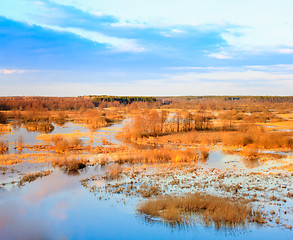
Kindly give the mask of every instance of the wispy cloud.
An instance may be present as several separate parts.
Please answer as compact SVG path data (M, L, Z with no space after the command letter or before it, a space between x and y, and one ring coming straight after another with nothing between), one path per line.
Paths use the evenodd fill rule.
M138 45L135 39L118 38L105 35L99 32L86 30L77 28L66 28L53 26L45 25L42 27L45 27L56 31L72 33L88 40L99 43L106 44L118 51L125 52L141 52L146 51L144 47Z
M139 45L135 39L108 35L110 34L105 33L105 24L112 24L117 21L114 17L105 15L100 12L87 13L75 8L62 6L49 1L35 1L30 5L30 1L24 0L23 1L17 0L4 0L4 6L0 11L0 15L10 18L14 20L38 26L44 27L51 30L75 34L82 38L102 44L106 44L117 51L126 52L140 52L145 51L145 48ZM15 6L20 6L24 9L12 8ZM30 6L25 8L25 1ZM6 5L7 7L6 11L4 10Z
M284 49L279 49L280 53L289 54L293 54L293 49L291 48L282 48Z
M167 77L173 80L179 81L210 80L217 82L218 81L231 81L236 83L240 81L259 81L266 82L273 81L278 80L276 81L285 80L293 80L293 74L273 72L246 70L247 71L215 71L207 73L193 73L195 72L173 75L167 75Z
M229 94L233 93L238 94L265 94L268 88L273 93L274 88L279 95L293 90L292 78L293 68L292 62L293 46L293 16L290 10L293 6L293 2L289 0L270 1L264 0L249 0L243 1L219 0L183 0L179 3L175 0L170 0L166 9L166 1L151 0L147 1L131 0L127 1L115 0L100 1L84 0L2 0L0 10L0 28L1 40L0 51L1 81L8 82L0 90L1 94L10 93L36 93L73 95L87 94L92 91L119 94L147 94L151 95L172 94ZM26 85L14 90L8 84L10 80L22 82L26 80ZM40 69L38 73L27 72L17 69ZM86 82L76 85L81 79L85 79L84 74L88 77ZM53 87L44 84L42 80L50 83L55 80ZM31 88L37 82L38 90ZM249 17L245 16L244 12L249 12ZM115 72L115 77L108 74Z
M188 66L190 67L171 67L167 69L180 70L227 70L230 68L228 67L210 67L212 66L204 67L194 67Z
M0 74L6 74L4 75L11 74L22 74L27 72L27 70L12 69L0 69Z
M153 26L169 26L180 25L201 27L205 27L229 25L221 35L230 45L238 49L249 51L262 50L269 51L276 50L281 46L290 46L292 43L293 32L292 27L293 18L290 10L293 6L292 0L282 0L276 1L258 0L234 1L226 0L222 1L214 0L198 1L182 0L179 5L177 0L169 0L167 9L166 2L154 0L144 1L131 0L122 2L119 0L97 1L85 0L52 0L58 3L77 7L89 12L91 12L103 9L105 13L117 16L120 22L130 22L140 21ZM249 17L246 16L242 13L249 13Z
M230 59L233 57L231 56L227 53L223 52L219 52L221 53L213 53L206 55L209 57L219 59Z

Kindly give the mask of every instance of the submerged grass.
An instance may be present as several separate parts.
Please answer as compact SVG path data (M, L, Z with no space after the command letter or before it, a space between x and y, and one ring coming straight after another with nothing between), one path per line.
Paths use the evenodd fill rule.
M109 166L107 171L106 171L104 176L102 177L105 179L111 181L111 180L115 180L120 179L123 171L122 172L122 168L120 164L114 163L116 164L113 164Z
M29 183L34 181L39 178L41 178L45 176L47 176L51 174L51 171L38 171L40 172L30 173L29 173L23 176L20 180L18 184L19 186L23 186L26 182L30 182Z
M163 219L168 223L172 225L193 224L196 215L202 219L206 225L214 225L218 228L221 227L233 227L237 225L244 225L249 222L264 223L265 221L262 212L253 210L252 207L245 202L240 200L236 201L228 198L198 193L193 194L185 197L172 196L163 197L155 199L150 199L139 205L137 209L139 213L154 217L159 217Z

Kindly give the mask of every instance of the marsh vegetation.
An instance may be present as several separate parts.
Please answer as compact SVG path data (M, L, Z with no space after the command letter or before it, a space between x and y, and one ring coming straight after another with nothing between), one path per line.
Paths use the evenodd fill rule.
M132 209L132 216L142 215L146 222L151 221L165 223L170 227L181 226L195 227L199 225L208 226L217 231L221 229L249 229L259 225L263 229L269 226L287 233L292 227L291 221L293 214L292 196L293 172L293 98L257 97L174 97L166 98L90 96L75 98L28 98L22 97L0 98L0 151L1 189L21 194L32 186L53 187L48 183L58 186L59 177L70 184L75 178L80 196L87 196L82 201L95 198L93 210L99 211L98 200L105 202L109 201L111 206L122 202L124 207ZM49 199L47 195L41 191L37 195ZM69 189L57 190L64 193Z

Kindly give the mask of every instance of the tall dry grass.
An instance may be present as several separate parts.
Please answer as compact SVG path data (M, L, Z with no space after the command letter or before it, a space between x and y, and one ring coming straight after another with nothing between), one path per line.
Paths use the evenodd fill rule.
M158 163L171 162L176 163L189 162L193 162L197 161L199 157L197 152L198 151L189 149L185 150L179 150L181 149L176 150L171 148L161 148L163 149L141 150L137 150L134 152L129 153L122 155L118 155L114 160L119 163L125 163L123 162L134 163Z
M0 140L0 153L2 154L8 152L9 148L8 142L3 140Z
M66 159L59 158L61 159L57 159L51 163L52 166L61 168L65 173L72 174L78 174L80 170L85 168L89 162L89 161L83 158L73 158L69 159L65 158Z
M109 180L116 180L121 178L122 174L122 168L120 164L115 163L115 164L110 165L105 173L104 178L104 179Z
M292 148L293 146L293 139L287 136L286 133L282 133L278 132L274 133L266 132L257 132L249 133L237 132L233 132L235 133L223 134L222 137L222 141L224 145L235 146L248 146L248 145L255 148Z
M29 183L34 181L39 178L41 178L45 176L47 176L51 174L51 171L39 171L41 172L29 173L23 176L20 180L18 184L19 187L24 185L26 182L30 182Z
M217 227L224 226L234 226L238 224L244 225L249 222L265 223L262 212L253 210L248 204L242 201L238 201L227 198L198 193L195 193L186 197L173 197L169 196L155 199L150 199L139 205L137 209L139 213L148 215L154 217L159 217L172 224L185 224L192 223L195 219L189 214L196 214L207 224L213 224Z
M26 127L27 131L32 131L32 132L36 131L39 132L50 133L54 130L54 126L50 123L44 123L34 122L30 122L25 124L25 129Z
M59 135L58 135L51 137L49 141L52 142L53 146L53 148L56 152L63 153L64 153L70 150L70 149L74 149L79 147L83 145L83 144L82 140L78 138L66 139L63 137Z

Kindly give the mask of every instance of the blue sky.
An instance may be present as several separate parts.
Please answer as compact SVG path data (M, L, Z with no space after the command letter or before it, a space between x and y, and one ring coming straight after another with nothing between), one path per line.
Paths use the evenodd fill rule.
M292 95L293 81L293 2L289 0L180 0L143 0L0 0L0 96L20 95L74 96L92 94L136 95Z

